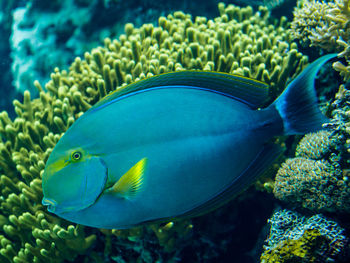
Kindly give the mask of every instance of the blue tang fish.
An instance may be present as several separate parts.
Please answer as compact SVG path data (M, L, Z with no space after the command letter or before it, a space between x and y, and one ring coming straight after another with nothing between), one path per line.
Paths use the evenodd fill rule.
M282 152L269 142L273 136L289 134L301 134L321 129L323 123L327 120L318 109L314 87L314 78L319 68L328 60L334 57L334 54L322 57L311 64L300 74L272 104L265 108L258 108L268 100L268 86L261 82L247 78L218 72L190 71L175 72L159 75L136 82L109 94L86 112L70 127L56 145L47 161L42 180L44 197L42 203L47 206L49 211L69 221L98 228L128 228L148 222L158 222L201 215L219 207L231 200L250 185L275 159Z

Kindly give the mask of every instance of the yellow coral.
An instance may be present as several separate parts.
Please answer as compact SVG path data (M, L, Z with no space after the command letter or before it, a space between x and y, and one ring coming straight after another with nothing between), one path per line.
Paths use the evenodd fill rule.
M327 250L328 246L328 242L326 238L320 234L318 230L314 229L308 229L310 230L305 230L304 234L300 238L296 240L291 239L283 241L277 244L274 248L267 250L262 254L260 259L262 263L286 263L293 262L304 263L308 263L317 262L318 258L322 255L322 252Z

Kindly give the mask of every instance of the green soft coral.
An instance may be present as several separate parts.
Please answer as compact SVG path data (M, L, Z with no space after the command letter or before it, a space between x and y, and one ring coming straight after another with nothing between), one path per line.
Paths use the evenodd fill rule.
M91 246L96 238L95 234L86 237L82 226L74 226L47 213L41 204L42 193L40 173L44 170L46 160L53 147L60 137L60 122L66 119L65 125L69 125L70 118L63 118L64 104L59 103L47 93L41 91L40 99L31 100L28 91L24 95L23 105L17 101L13 102L18 116L14 121L10 120L5 112L1 113L0 132L3 140L0 146L1 180L0 187L2 197L0 202L1 218L0 253L2 260L6 259L10 262L59 262L63 259L69 259L84 251ZM66 116L74 113L70 111Z
M179 12L159 19L159 26L146 24L136 29L131 23L125 26L125 34L120 36L118 40L105 39L105 47L99 47L84 55L84 59L76 58L68 71L56 69L51 75L51 79L43 88L38 82L34 83L39 91L39 98L31 99L29 92L24 92L24 102L14 101L17 117L12 121L4 111L0 115L0 170L1 174L0 189L0 226L0 262L61 262L65 260L73 260L79 254L84 254L93 244L96 239L95 233L88 235L82 226L71 224L47 212L42 205L41 177L46 161L54 146L67 129L88 109L108 93L122 86L143 78L161 73L188 69L213 70L235 73L265 81L271 85L272 98L276 96L285 86L285 82L295 74L299 73L307 62L307 58L297 51L296 45L292 43L289 31L285 29L287 19L283 18L272 26L268 21L269 14L266 8L260 8L257 14L250 7L240 8L230 5L218 4L221 16L213 20L198 16L193 22L190 15ZM192 227L190 222L185 221L181 223L172 224L161 227L157 226L149 228L147 233L154 232L160 244L168 251L172 251L176 246L176 237L185 236ZM112 234L121 238L127 237L130 241L143 235L141 230L114 231L103 231L107 240Z

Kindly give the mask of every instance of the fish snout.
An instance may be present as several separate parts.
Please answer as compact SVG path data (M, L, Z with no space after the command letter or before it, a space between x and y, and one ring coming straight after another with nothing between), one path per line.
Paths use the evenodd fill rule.
M55 212L57 206L57 202L55 200L47 198L44 197L42 201L42 203L44 206L48 206L48 211L52 213L56 213Z

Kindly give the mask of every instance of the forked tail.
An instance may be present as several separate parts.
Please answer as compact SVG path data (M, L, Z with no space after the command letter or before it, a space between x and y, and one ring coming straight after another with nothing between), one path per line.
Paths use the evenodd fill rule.
M335 54L329 54L318 59L312 63L305 69L289 84L285 90L271 106L276 108L283 120L284 126L284 134L302 134L315 131L322 129L322 124L327 122L327 118L323 115L318 107L316 93L314 87L314 81L317 73L323 64L337 55Z

